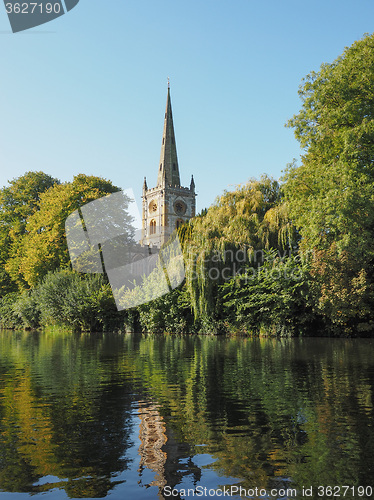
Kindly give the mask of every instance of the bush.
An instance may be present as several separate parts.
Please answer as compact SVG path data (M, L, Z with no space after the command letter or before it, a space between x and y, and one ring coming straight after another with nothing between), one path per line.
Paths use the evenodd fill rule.
M0 327L12 329L23 328L24 325L22 320L19 316L15 311L15 305L19 298L19 294L15 292L12 292L0 298Z
M244 274L238 276L221 286L220 291L223 304L223 317L228 320L228 324L236 330L241 328L244 332L260 334L262 331L279 336L288 335L299 335L305 333L310 326L314 323L315 319L312 309L312 301L309 289L309 282L308 263L294 256L282 259L278 258L275 251L269 251L263 265L257 269L250 269Z
M185 287L183 286L175 289L169 293L159 298L138 307L139 315L139 320L142 331L157 333L188 333L193 329L194 323L193 316Z
M38 328L40 324L40 317L41 313L39 304L35 293L27 291L19 295L17 299L13 305L13 313L19 320L24 328L32 328L30 329Z
M119 325L120 319L123 315L117 311L110 287L101 274L83 275L68 271L59 271L48 274L34 292L37 297L41 313L41 325L46 326L57 324L67 326L75 330L94 331L107 329Z

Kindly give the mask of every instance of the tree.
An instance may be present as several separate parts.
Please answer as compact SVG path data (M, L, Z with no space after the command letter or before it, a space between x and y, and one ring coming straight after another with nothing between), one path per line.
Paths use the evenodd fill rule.
M249 265L261 266L263 262L264 250L273 248L282 252L290 250L294 236L294 228L290 223L282 199L280 185L276 180L263 176L260 181L252 180L233 191L224 193L208 211L204 217L195 218L190 225L188 242L182 241L186 260L186 280L196 318L212 324L212 318L221 314L222 306L217 299L219 285L230 279Z
M27 172L24 175L10 181L7 186L0 190L0 297L5 294L14 290L15 284L11 279L4 267L7 261L12 257L17 254L17 250L21 240L26 231L26 224L27 218L37 210L41 194L60 181L42 172Z
M371 329L371 322L368 316L368 305L373 301L374 212L374 34L356 42L331 64L323 64L319 72L313 72L307 76L300 87L299 94L302 100L302 109L287 124L295 129L295 135L304 149L301 167L291 165L286 172L284 189L292 220L299 229L302 237L301 250L314 250L312 271L318 307L332 323L349 330L354 325L365 323ZM344 259L345 273L341 272L341 264ZM357 301L349 306L346 301ZM342 304L341 297L346 297Z
M27 219L26 231L21 240L16 253L7 261L6 270L19 285L35 286L48 272L61 268L68 267L69 261L65 231L65 221L70 214L84 204L111 193L119 191L119 188L102 178L80 174L70 183L56 184L47 191L41 194L36 211Z
M264 252L265 261L260 268L250 268L244 273L235 277L219 287L225 320L230 324L230 330L254 333L264 331L268 334L287 335L300 335L310 331L310 327L313 323L312 313L309 301L309 286L308 263L298 256L292 255L282 259L274 249Z

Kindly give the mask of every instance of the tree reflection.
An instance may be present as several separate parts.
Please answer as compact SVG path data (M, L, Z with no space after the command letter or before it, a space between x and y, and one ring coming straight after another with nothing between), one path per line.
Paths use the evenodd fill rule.
M200 337L150 336L144 339L140 347L142 356L135 359L136 366L160 404L160 410L165 417L170 417L170 425L179 442L206 444L205 452L218 459L212 466L220 475L242 478L242 487L268 488L275 482L292 480L293 485L348 484L369 485L374 471L373 440L373 399L374 347L370 340L297 339L277 340L216 339Z
M140 488L155 487L161 499L166 485L172 488L185 484L199 485L204 477L204 468L198 465L199 445L204 445L204 452L215 462L208 467L224 478L240 478L243 488L268 488L275 484L299 486L326 484L369 485L374 471L374 422L373 401L374 371L373 345L370 340L335 340L323 339L259 340L145 335L57 336L0 334L0 488L5 491L39 493L57 487L65 490L70 498L103 497L126 477L117 477L131 466L130 450L134 421L139 425L138 470L134 472ZM45 476L54 476L56 483L40 484Z
M69 497L104 497L118 482L112 480L113 476L127 468L130 460L124 456L129 445L132 391L128 383L118 384L115 372L104 373L100 368L100 348L97 357L92 355L86 338L76 338L71 342L64 337L52 340L45 337L28 336L20 346L18 341L9 337L7 345L3 340L1 352L0 367L3 383L0 394L1 422L0 449L0 489L7 491L19 491L39 492L55 487L64 488ZM48 474L64 480L57 483L35 486L38 480ZM80 342L80 350L76 350Z

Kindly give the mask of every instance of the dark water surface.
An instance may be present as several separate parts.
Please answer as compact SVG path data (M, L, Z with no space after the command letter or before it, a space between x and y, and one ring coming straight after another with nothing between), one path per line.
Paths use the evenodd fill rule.
M147 335L80 335L1 332L0 337L0 500L20 500L35 496L42 499L91 498L131 499L184 498L240 498L236 492L241 486L243 498L289 499L294 498L374 498L374 341L367 339L319 339L251 340L239 338L188 337Z

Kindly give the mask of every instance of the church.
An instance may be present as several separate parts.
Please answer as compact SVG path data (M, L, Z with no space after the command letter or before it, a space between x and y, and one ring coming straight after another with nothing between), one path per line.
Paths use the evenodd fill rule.
M170 85L168 82L168 89L159 166L156 186L148 189L146 178L144 180L142 194L142 236L140 242L141 246L146 246L160 248L169 238L173 231L186 221L195 216L196 205L195 200L196 195L193 175L191 178L190 187L185 187L181 185L173 120L170 92Z

